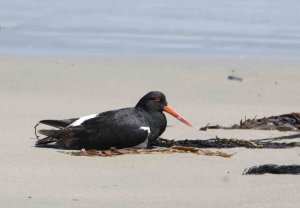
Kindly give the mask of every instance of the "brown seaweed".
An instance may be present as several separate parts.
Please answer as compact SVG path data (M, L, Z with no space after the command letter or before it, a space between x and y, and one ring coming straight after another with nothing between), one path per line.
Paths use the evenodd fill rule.
M245 118L240 120L239 124L235 124L231 126L211 125L206 125L205 127L201 127L200 129L201 131L205 131L208 129L249 129L264 130L268 130L289 131L300 131L300 113L291 113L289 114L284 114L276 116L266 117L258 119L254 118L253 119L249 119Z
M127 154L151 154L164 153L168 154L175 153L191 153L199 155L216 156L224 157L228 158L235 154L235 153L230 154L225 152L219 151L206 150L198 148L185 146L173 146L166 148L167 147L162 148L144 149L125 148L121 149L99 150L88 150L82 149L78 151L66 152L62 152L70 154L74 156L92 156L109 157L122 155Z
M300 165L282 165L270 164L266 164L264 165L254 166L246 169L244 170L243 175L248 175L252 174L256 175L265 174L292 174L297 175L295 174L300 174Z

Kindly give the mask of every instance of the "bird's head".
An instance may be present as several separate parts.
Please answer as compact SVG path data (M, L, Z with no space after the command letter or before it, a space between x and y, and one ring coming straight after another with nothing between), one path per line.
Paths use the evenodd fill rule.
M168 105L165 95L161 92L157 91L151 91L141 98L139 102L138 102L136 106L144 109L147 111L156 111L160 112L164 111L168 113L187 125L192 127L192 124L178 113Z

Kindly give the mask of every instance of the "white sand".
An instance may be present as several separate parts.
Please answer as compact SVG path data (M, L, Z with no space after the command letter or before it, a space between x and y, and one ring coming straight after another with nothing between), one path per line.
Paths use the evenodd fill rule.
M300 148L277 150L268 149L260 150L237 148L223 150L230 153L238 152L231 158L200 156L190 154L128 155L111 158L89 157L75 157L60 153L54 149L41 149L33 147L35 141L33 127L40 119L56 119L74 117L135 105L139 98L150 90L160 90L166 94L169 104L193 123L195 128L190 128L168 115L168 125L172 125L161 137L171 139L207 139L215 136L244 139L254 139L294 134L290 132L264 131L236 131L213 130L203 132L197 130L208 123L228 125L235 123L245 116L249 118L274 115L299 111L300 96L300 61L290 60L249 60L156 58L150 59L47 58L43 57L26 57L0 56L0 96L1 104L0 117L1 121L0 156L1 160L0 185L0 207L160 207L300 207L299 176L281 175L243 176L242 171L250 166L269 163L284 164L300 164ZM226 80L232 70L236 71L232 74L245 78L242 82Z

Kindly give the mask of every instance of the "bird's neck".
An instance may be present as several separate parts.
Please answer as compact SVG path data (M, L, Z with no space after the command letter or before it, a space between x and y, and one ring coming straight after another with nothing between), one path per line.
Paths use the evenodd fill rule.
M167 124L166 116L165 116L163 112L157 111L149 110L142 108L138 109L147 113L144 113L145 118L149 124L152 128L151 130L152 132L150 140L152 139L156 139L165 131Z

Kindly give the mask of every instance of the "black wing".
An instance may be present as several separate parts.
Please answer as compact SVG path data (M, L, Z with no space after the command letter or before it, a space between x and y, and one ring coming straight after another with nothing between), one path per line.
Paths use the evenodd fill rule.
M69 149L79 149L83 148L88 149L108 149L114 147L118 148L133 147L142 143L147 139L150 133L150 128L147 129L147 123L144 118L140 115L132 108L129 108L116 111L110 111L99 114L97 117L88 119L78 126L68 126L78 119L60 120L44 120L41 122L61 129L57 130L40 130L39 132L47 136L47 137L41 140L37 141L36 146L40 147L44 147L52 143L56 148ZM140 127L146 127L146 129Z
M105 112L100 114L96 117L85 121L81 125L89 135L88 139L85 140L86 146L90 146L92 148L96 147L100 147L106 149L113 147L120 148L129 147L133 147L142 143L147 139L150 133L150 127L148 131L140 127L144 127L148 128L148 124L145 120L143 116L136 112L134 108L121 109L121 110Z

